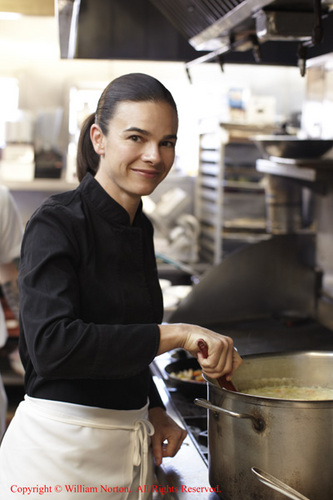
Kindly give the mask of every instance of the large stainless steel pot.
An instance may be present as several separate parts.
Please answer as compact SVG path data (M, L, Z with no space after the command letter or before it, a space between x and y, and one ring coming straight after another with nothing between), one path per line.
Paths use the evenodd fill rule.
M208 379L208 401L196 400L200 405L209 409L209 479L212 487L219 486L219 496L226 500L252 499L267 500L267 488L259 484L251 471L252 467L261 468L312 500L328 500L332 499L333 483L333 400L325 401L296 401L259 397L221 389L213 380ZM240 391L253 382L256 386L262 378L287 377L292 383L307 386L315 385L333 387L333 352L291 352L278 354L247 356L243 358L243 365L238 369L233 378L236 386ZM281 500L281 493L273 491L268 494L271 500Z
M281 492L285 496L294 500L309 500L309 499L273 476L260 469L253 467L251 470L261 482L272 489Z

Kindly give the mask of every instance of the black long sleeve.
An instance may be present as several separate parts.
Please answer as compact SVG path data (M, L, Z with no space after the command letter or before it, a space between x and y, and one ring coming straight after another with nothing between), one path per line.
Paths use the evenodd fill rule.
M127 212L107 194L92 176L88 175L76 190L52 197L39 208L28 223L23 240L19 277L20 293L20 352L26 371L26 391L31 396L115 409L130 409L143 407L149 396L151 406L162 405L151 378L149 365L157 353L159 342L159 324L163 315L161 291L159 287L153 245L152 225L139 208L132 227Z

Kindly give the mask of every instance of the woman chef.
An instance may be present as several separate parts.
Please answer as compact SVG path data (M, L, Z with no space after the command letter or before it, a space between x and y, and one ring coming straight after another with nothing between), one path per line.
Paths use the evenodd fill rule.
M142 212L141 197L152 193L169 172L174 161L178 122L176 105L169 91L158 80L143 74L129 74L112 81L101 95L96 113L87 119L81 132L78 151L78 176L81 183L76 190L51 197L35 213L27 225L23 241L19 276L21 317L20 352L26 375L26 395L5 435L0 452L0 497L7 500L19 492L19 487L30 487L32 493L38 493L38 488L49 488L47 498L72 498L73 493L84 492L94 493L90 498L105 498L105 484L110 488L112 500L150 498L150 493L141 493L142 487L153 483L152 456L159 466L164 456L174 456L187 433L168 417L150 375L149 365L155 356L176 348L183 348L198 358L205 373L212 377L233 373L241 362L231 339L200 327L186 324L161 324L163 310L154 254L152 225ZM202 359L196 344L201 337L208 343L208 359Z

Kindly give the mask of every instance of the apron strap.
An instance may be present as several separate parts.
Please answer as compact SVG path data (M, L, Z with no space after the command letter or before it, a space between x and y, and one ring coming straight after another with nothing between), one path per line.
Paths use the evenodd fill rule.
M135 423L134 430L136 435L134 453L133 464L140 467L140 486L146 485L148 472L149 464L149 437L154 434L154 428L150 421L144 419L140 419ZM140 490L139 499L141 499L142 495L141 488Z

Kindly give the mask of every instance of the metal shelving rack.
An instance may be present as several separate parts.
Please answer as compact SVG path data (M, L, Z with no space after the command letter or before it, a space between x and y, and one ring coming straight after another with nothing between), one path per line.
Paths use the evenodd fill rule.
M230 124L222 123L218 126L201 129L199 136L199 168L197 178L195 194L195 214L200 223L201 231L199 240L200 254L201 259L215 265L219 264L222 260L224 255L224 240L240 240L249 244L270 236L265 231L265 220L253 220L253 225L245 228L242 233L242 226L233 226L233 222L225 220L226 199L225 191L229 190L228 199L232 198L230 191L242 191L254 196L261 190L261 195L264 196L263 188L260 188L259 183L250 179L254 176L259 177L255 167L255 159L252 168L235 167L234 172L239 173L242 180L228 180L228 176L233 169L226 166L226 146L231 143L241 146L252 144L248 137L256 134L269 133L272 127L268 126L263 127L238 124ZM244 218L247 216L245 208Z
M212 264L216 264L222 260L222 244L221 229L223 225L223 200L224 190L223 186L224 172L224 144L225 138L221 130L214 130L210 131L201 132L199 138L199 169L196 183L195 198L195 214L200 223L201 229L199 243L201 257Z

